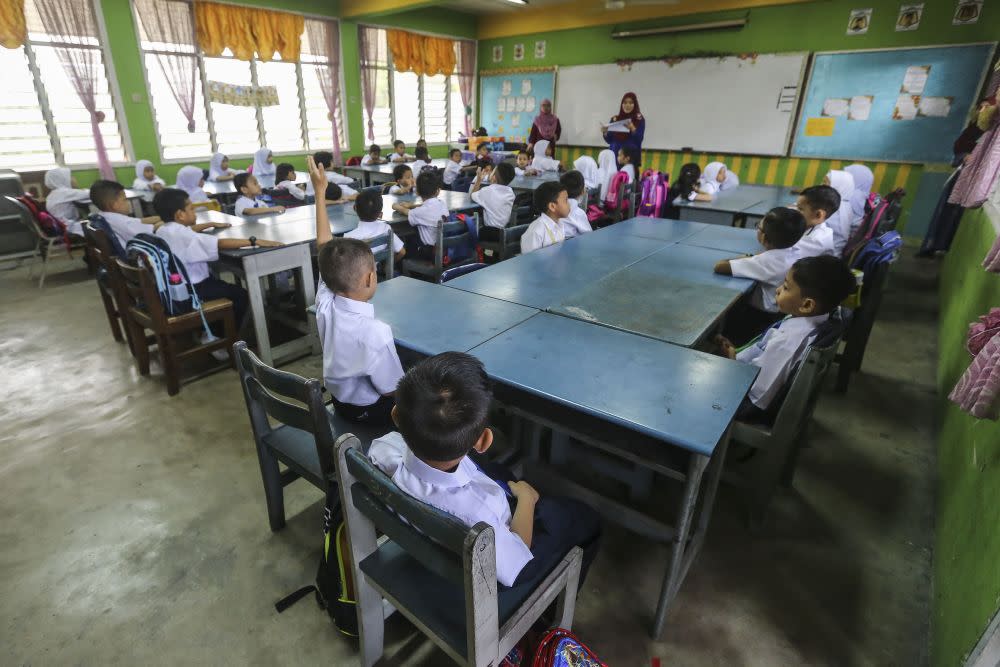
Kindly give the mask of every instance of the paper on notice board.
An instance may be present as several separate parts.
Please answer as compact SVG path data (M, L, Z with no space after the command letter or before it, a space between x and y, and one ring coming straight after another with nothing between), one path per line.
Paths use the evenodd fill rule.
M850 100L846 98L827 98L824 102L821 114L823 116L830 116L834 117L846 115L848 112Z
M848 118L849 120L860 121L865 121L869 119L874 98L874 96L868 95L851 97Z
M529 96L526 98L525 109L526 112L530 113L534 111L536 107L536 98L533 96Z
M925 117L946 117L950 114L953 97L939 97L925 96L920 98L918 109L918 115Z
M914 120L917 115L918 105L920 101L920 96L910 95L900 95L897 100L893 115L893 120Z
M805 127L805 136L824 137L832 136L834 130L836 118L832 117L815 117L813 118L808 118Z
M531 93L532 87L532 81L529 79L523 79L521 82L521 95L527 95Z
M907 68L901 88L899 93L905 93L913 95L919 95L923 93L932 66L926 66L911 66Z
M509 96L512 91L512 80L503 80L501 86L501 96Z

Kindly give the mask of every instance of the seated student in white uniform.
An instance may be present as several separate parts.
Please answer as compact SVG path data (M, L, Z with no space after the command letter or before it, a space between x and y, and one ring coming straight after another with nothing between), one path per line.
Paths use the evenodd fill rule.
M208 180L217 182L222 181L232 180L237 172L229 167L229 157L220 152L215 152L211 158L209 172Z
M715 338L722 356L758 366L760 371L737 415L740 420L759 420L765 417L814 338L818 326L829 319L830 314L856 287L856 281L843 260L829 256L818 256L797 260L776 292L776 301L779 309L786 317L773 325L765 333L742 350L738 350L731 341L721 336Z
M710 201L720 192L732 189L739 185L739 178L728 169L724 163L718 162L711 162L705 168L701 175L698 185L697 191L692 191L689 196L689 200Z
M580 207L579 202L585 191L585 179L583 174L576 170L572 170L560 176L560 181L567 191L569 208L569 214L559 220L566 239L572 238L593 231L585 210Z
M560 171L562 167L560 162L554 158L554 148L549 140L540 140L535 143L533 150L534 155L530 167L535 173L550 171Z
M795 260L793 246L801 239L806 227L805 219L798 210L786 207L777 207L770 210L757 225L757 239L764 250L752 256L721 260L714 265L714 273L758 281L747 302L742 302L727 314L725 335L739 345L754 337L783 316L778 310L775 294L778 287L783 283L789 266Z
M368 454L374 465L390 477L399 489L420 501L449 514L469 528L483 521L494 530L496 580L502 587L535 587L576 545L583 549L580 583L584 580L600 544L601 522L594 509L579 501L555 496L542 496L525 481L518 481L510 470L484 456L494 440L488 422L492 393L489 379L479 359L461 352L445 352L419 362L398 382L395 407L391 415L398 429L372 441Z
M75 202L85 200L89 197L89 191L77 188L76 183L69 168L59 167L45 172L44 185L51 190L45 198L46 211L51 215L66 225L68 233L76 235L83 235L82 224L77 207Z
M193 203L207 202L210 198L202 187L205 181L204 176L204 172L201 168L191 165L187 165L178 170L176 178L176 189L180 189L187 193Z
M270 206L267 201L260 197L263 191L255 175L251 173L240 173L234 177L233 182L241 196L235 202L234 212L236 216L251 215L259 215L285 212L285 206Z
M407 215L409 224L417 229L418 234L409 238L407 251L409 255L420 259L433 261L435 245L437 241L438 228L450 215L446 205L439 197L441 189L440 180L436 172L425 171L416 178L416 194L422 199L422 203L400 202L393 205L394 211Z
M619 167L618 171L626 174L628 178L628 183L634 183L637 179L637 172L640 166L641 160L641 152L638 148L630 147L623 147L619 149L617 157Z
M790 257L790 263L801 258L824 255L836 256L834 234L827 221L840 207L840 196L831 186L818 185L805 188L799 195L795 207L803 216L806 222L806 231L793 248L795 253Z
M414 193L415 185L414 173L410 166L405 164L398 164L393 169L393 179L396 183L390 187L389 194L398 195L409 195Z
M442 178L444 184L450 187L460 175L464 164L462 160L462 150L454 148L449 151L447 166L445 166Z
M432 166L431 160L427 147L418 145L415 150L415 159L411 164L412 170L415 176L419 174L425 167Z
M838 170L830 170L823 179L823 185L832 187L840 197L840 205L835 213L829 219L827 223L834 232L834 250L835 256L842 256L845 248L854 228L851 201L855 191L854 177L846 171Z
M274 189L278 191L282 191L287 194L289 198L302 202L306 199L307 194L305 190L297 185L295 181L296 175L296 171L291 163L280 163L277 165L275 178L276 184ZM277 196L282 193L274 193Z
M138 160L135 166L136 177L133 182L132 189L142 194L143 201L151 202L156 192L166 187L165 181L156 175L154 166L152 162L148 160Z
M371 144L368 149L367 153L361 158L361 166L378 165L383 164L387 161L382 158L380 145L375 144Z
M531 159L526 151L521 151L516 155L515 170L515 176L518 177L535 175L537 172L529 166Z
M528 253L543 247L560 243L565 240L565 233L559 220L568 216L570 212L567 189L560 181L548 181L543 183L535 190L534 199L535 208L542 212L538 218L531 223L521 238L521 253Z
M493 169L493 183L484 187L483 178L485 169L480 168L470 189L470 195L473 201L483 206L483 226L480 230L479 237L480 241L500 241L502 237L500 230L506 227L510 221L511 213L515 199L515 193L509 186L510 181L514 179L514 168L510 163L502 162Z
M406 254L403 242L392 231L390 225L381 220L383 205L383 199L377 192L369 191L362 191L354 201L353 207L359 219L358 227L344 234L344 238L353 238L366 241L389 234L396 262L400 261ZM378 253L384 249L386 245L372 246L372 253Z
M156 228L155 234L165 240L173 253L185 266L191 284L202 301L223 298L230 299L233 303L237 329L241 327L248 308L248 292L241 287L211 276L208 264L219 260L219 249L237 249L251 245L250 240L245 238L218 238L211 234L198 233L205 229L229 227L224 223L197 223L197 214L188 194L182 190L167 187L154 197L153 208L164 223ZM281 243L259 238L254 241L261 247L279 247ZM218 350L218 358L227 358L226 351Z
M119 182L104 180L98 180L90 187L90 199L93 205L100 211L100 215L106 220L123 250L128 241L139 233L153 233L155 224L160 222L159 216L151 216L140 219L131 216L132 210L128 201L125 196L125 188Z
M374 307L370 302L377 289L376 267L372 251L365 242L356 238L332 238L323 185L326 181L323 169L308 157L310 176L316 190L316 231L317 259L320 277L316 295L316 320L323 351L323 375L325 385L332 395L334 412L350 420L390 428L396 386L403 374L390 326L375 318Z
M414 156L407 154L406 149L405 142L397 139L393 143L393 153L389 156L389 160L393 163L406 162L414 160Z
M354 182L352 178L336 172L332 170L333 158L332 152L326 151L319 151L313 154L313 160L324 167L327 180L330 183L337 183L341 188L342 196L349 196L356 195L357 191L350 187ZM305 194L312 197L315 193L311 181L306 184Z

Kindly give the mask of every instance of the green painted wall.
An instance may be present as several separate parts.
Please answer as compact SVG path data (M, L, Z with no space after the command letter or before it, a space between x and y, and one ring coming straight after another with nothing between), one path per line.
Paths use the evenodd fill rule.
M984 271L980 264L998 235L986 212L969 210L965 214L954 243L944 262L940 285L941 317L940 321L938 384L941 401L937 530L934 560L934 606L932 626L932 664L939 667L953 667L962 664L964 656L973 648L1000 605L1000 422L975 420L945 398L971 361L965 347L967 325L993 307L1000 307L1000 275Z
M609 36L615 27L637 27L636 23L539 33L481 41L479 48L479 67L481 71L518 67L563 66L612 62L621 59L682 55L757 52L761 53L882 48L996 40L1000 32L1000 10L986 7L979 23L969 26L951 26L955 2L937 0L925 3L925 10L919 30L910 32L895 32L894 27L900 4L899 0L876 0L859 4L853 0L825 1L646 21L642 27L683 24L748 16L749 25L740 31L723 31L615 40ZM832 161L740 155L728 155L724 159L744 182L801 186L814 184L822 178ZM875 163L870 165L876 173L876 187L883 193L900 186L906 188L911 202L915 199L924 166ZM873 7L872 27L866 35L848 37L845 32L850 11L859 7ZM669 165L676 166L686 161L680 153L663 151L646 151L643 163L661 169ZM569 147L560 152L560 159L567 160L592 151ZM546 39L546 59L534 59L534 41ZM525 45L525 60L513 62L513 47L517 42ZM492 48L502 44L504 57L500 63L492 63ZM716 157L703 154L689 156L703 165ZM905 231L909 213L905 208L900 226ZM616 100L608 100L609 116L616 111ZM762 165L759 170L750 170L754 164Z

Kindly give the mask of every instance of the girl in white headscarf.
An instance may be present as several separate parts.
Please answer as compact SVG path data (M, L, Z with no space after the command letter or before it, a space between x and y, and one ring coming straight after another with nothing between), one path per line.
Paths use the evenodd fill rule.
M865 206L872 189L874 181L874 175L871 169L862 164L852 164L843 169L854 178L855 191L851 198L851 208L853 216L852 223L852 233L859 226L865 215Z
M70 234L82 235L82 225L75 202L89 199L89 191L77 188L70 169L65 167L59 167L45 172L44 185L51 190L45 200L47 212L64 223Z
M850 237L852 226L852 212L851 199L855 190L855 184L853 176L848 172L840 170L830 170L823 180L823 184L834 188L842 199L838 210L827 222L828 226L834 231L834 248L836 256L840 256Z
M546 171L558 171L560 168L560 163L551 157L550 153L551 149L549 140L538 140L534 147L534 157L531 164L531 168L539 172Z
M154 167L152 162L148 160L138 160L135 166L135 171L136 177L133 182L132 189L142 193L142 197L144 201L151 202L156 192L162 189L166 185L164 180L156 175Z
M193 203L204 202L210 200L207 194L201 187L204 183L204 174L201 168L189 165L181 168L178 172L177 176L176 187L187 192L190 198Z
M727 169L726 165L721 162L711 162L704 169L701 176L698 187L699 193L696 199L701 200L710 200L719 192L734 188L739 185L739 179L734 173Z
M273 162L273 157L270 149L264 147L255 151L252 172L257 179L266 178L275 176L276 168Z
M237 171L229 168L229 160L227 156L217 151L212 157L210 162L209 175L208 180L213 181L223 181L232 180Z
M584 179L585 187L589 190L600 186L600 180L598 164L591 156L583 156L574 161L573 165L575 169L581 173Z
M598 181L601 188L599 198L602 203L606 198L609 185L612 178L618 170L616 154L611 149L603 149L598 156Z

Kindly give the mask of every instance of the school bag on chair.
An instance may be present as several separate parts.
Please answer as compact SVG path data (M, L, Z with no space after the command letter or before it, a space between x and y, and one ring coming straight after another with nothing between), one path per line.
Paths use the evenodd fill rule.
M67 225L46 211L41 203L28 194L24 194L15 198L28 209L34 219L45 234L51 237L61 237L66 247L68 253L71 246Z
M669 190L669 175L653 170L648 170L643 173L641 183L641 196L636 215L640 217L659 217Z
M855 254L865 247L870 240L879 236L894 228L901 201L906 191L899 187L883 199L878 193L871 193L866 201L865 208L866 213L861 223L849 240L844 250L843 257L853 266Z
M628 203L625 193L628 183L628 176L625 172L618 171L612 178L610 182L604 203L604 211L607 215L611 216L614 222L620 221L628 210Z
M554 628L543 637L539 644L531 664L524 667L608 667L591 650L569 631L559 628Z
M362 157L360 156L351 156L347 161L344 166L361 166Z

